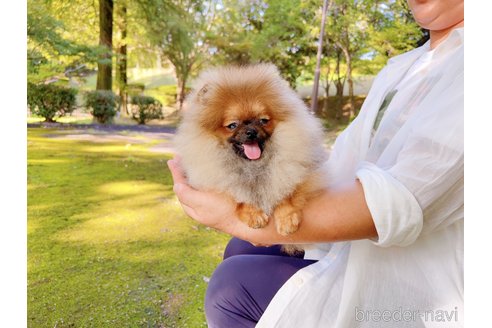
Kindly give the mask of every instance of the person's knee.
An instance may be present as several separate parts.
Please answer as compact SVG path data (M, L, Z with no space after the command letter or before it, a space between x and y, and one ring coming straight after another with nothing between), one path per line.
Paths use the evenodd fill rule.
M237 282L234 278L234 272L236 268L235 262L236 262L233 258L229 258L220 263L214 272L211 277L207 288L205 299L205 305L206 311L210 310L214 310L222 305L218 304L221 303L234 295L232 291L233 287Z
M240 282L240 278L243 262L240 256L234 256L223 261L215 270L209 282L205 297L205 311L209 327L227 327L234 326L239 327L250 326L254 326L254 323L249 321L245 316L238 300L242 298L243 289Z

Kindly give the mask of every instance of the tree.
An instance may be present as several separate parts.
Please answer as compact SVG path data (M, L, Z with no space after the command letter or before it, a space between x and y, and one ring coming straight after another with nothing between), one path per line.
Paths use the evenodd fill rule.
M367 43L368 48L367 51L374 53L371 57L372 65L376 65L381 66L385 65L388 59L395 56L408 51L423 44L427 39L424 31L416 24L406 1L373 1L371 8L372 15L371 15L368 27L368 33L369 37Z
M311 98L311 111L316 114L318 110L318 88L320 76L321 54L322 54L324 34L326 17L326 13L329 8L328 0L324 0L323 4L322 17L321 28L320 35L318 43L318 47L316 65L314 77L313 90ZM328 97L328 89L326 95ZM326 85L329 86L329 84Z
M178 85L177 88L177 98L180 110L186 94L186 85L193 72L197 70L209 55L209 45L206 41L207 33L210 29L215 16L214 16L217 0L204 1L192 0L173 1L155 0L141 2L143 17L142 22L146 28L148 38L153 45L157 46L163 57L169 60L174 68Z
M274 63L279 69L282 75L290 84L295 89L297 85L297 80L307 65L310 57L314 57L316 53L315 38L309 32L312 27L312 23L317 7L313 7L309 2L303 2L299 0L284 1L280 0L271 0L263 2L265 4L262 15L259 16L258 32L254 35L252 45L252 59L255 61L268 61Z
M338 102L341 106L345 79L348 85L349 105L349 118L351 119L355 116L354 95L354 81L353 74L355 68L360 73L375 74L384 66L389 58L412 49L417 46L417 41L421 39L422 33L414 22L405 0L367 0L359 1L333 0L333 6L329 14L327 32L328 43L335 45L329 55L336 61L335 72L335 84L337 91ZM345 73L341 73L342 64L341 59L342 54ZM336 113L336 117L340 117L340 113Z
M119 90L119 94L121 101L121 112L124 116L128 114L127 109L128 96L127 91L128 78L127 73L127 64L128 60L127 55L128 54L127 47L128 43L127 38L127 27L128 23L127 16L127 5L126 1L117 1L117 7L116 24L118 28L120 35L118 42L117 53L117 68L116 73L117 85Z
M271 62L277 66L282 76L295 88L297 80L308 64L309 58L316 54L316 48L313 41L315 36L310 33L311 28L317 6L309 2L297 0L286 1L276 0L260 0L252 1L228 0L223 2L224 6L218 14L212 34L209 38L211 45L216 51L216 59L220 62L242 64L258 62Z
M333 0L333 8L331 11L331 18L328 23L329 39L334 43L344 56L346 67L346 77L348 85L349 101L349 118L353 118L355 114L353 78L353 60L359 53L362 48L367 37L367 13L365 12L367 1L355 1ZM341 54L338 51L337 57ZM336 89L340 92L342 90Z
M98 63L98 68L97 83L96 90L112 90L112 43L113 21L113 0L99 0L99 42L100 46L105 47L106 51L101 57Z
M72 28L70 19L63 19L64 15L59 15L66 3L62 1L52 0L53 1L33 0L28 0L27 15L27 55L28 81L35 83L43 82L56 76L63 76L70 68L93 62L97 56L98 52L98 47L84 39L85 34L81 32L77 38L72 37L71 33L66 32ZM76 11L86 13L88 9L79 1L75 1L70 4L77 10L67 10L67 14ZM91 29L90 21L86 26L85 30ZM87 12L86 18L91 17Z
M213 61L217 64L235 64L240 65L247 64L252 62L252 48L255 36L261 28L262 23L259 18L264 10L264 5L258 1L253 1L223 0L217 11L212 29L207 36L209 47L213 53Z

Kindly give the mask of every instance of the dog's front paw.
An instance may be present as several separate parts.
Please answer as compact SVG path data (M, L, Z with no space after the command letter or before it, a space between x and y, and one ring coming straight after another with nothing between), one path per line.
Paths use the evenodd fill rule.
M276 208L273 215L275 220L276 228L278 233L284 236L291 234L297 231L299 227L301 220L301 212L295 208L286 204L282 204Z
M239 204L236 210L239 219L245 223L250 227L256 229L265 227L268 223L268 216L261 210L251 205L242 203L243 204Z
M282 245L281 247L281 251L291 256L296 256L302 254L304 251L303 247L300 245Z

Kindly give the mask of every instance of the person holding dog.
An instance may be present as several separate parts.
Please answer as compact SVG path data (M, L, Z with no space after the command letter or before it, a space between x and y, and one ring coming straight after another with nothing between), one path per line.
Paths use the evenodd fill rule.
M272 223L261 229L252 229L235 218L235 201L221 195L192 189L188 184L176 158L168 162L175 183L174 190L185 212L196 221L234 236L226 249L224 259L210 279L205 302L207 321L210 327L422 327L461 327L463 323L463 235L464 135L463 131L464 91L463 81L464 17L464 0L407 0L416 22L430 32L430 40L421 47L391 59L375 80L358 116L337 139L328 163L335 177L323 194L306 204L300 229L289 236L279 235ZM289 256L281 252L278 244L314 244L301 256Z

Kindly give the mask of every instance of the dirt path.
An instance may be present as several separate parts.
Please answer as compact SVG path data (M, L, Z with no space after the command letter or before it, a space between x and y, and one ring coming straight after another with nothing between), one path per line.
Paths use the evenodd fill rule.
M49 138L59 138L73 140L88 141L97 143L101 142L123 142L129 144L144 144L157 140L161 142L149 148L149 151L163 153L173 153L172 140L176 129L172 127L164 126L121 125L109 125L105 126L96 124L79 124L37 123L27 125L28 128L37 128L56 129L57 133L52 133L48 132L45 136Z
M160 153L175 153L171 142L176 130L174 127L164 126L123 125L107 125L107 126L95 124L72 124L50 123L33 123L26 126L29 128L37 128L56 129L58 133L51 133L47 131L45 136L51 138L59 138L95 142L122 142L130 144L143 144L158 140L160 142L150 147L149 151ZM329 151L339 132L327 132L325 140L325 148Z

